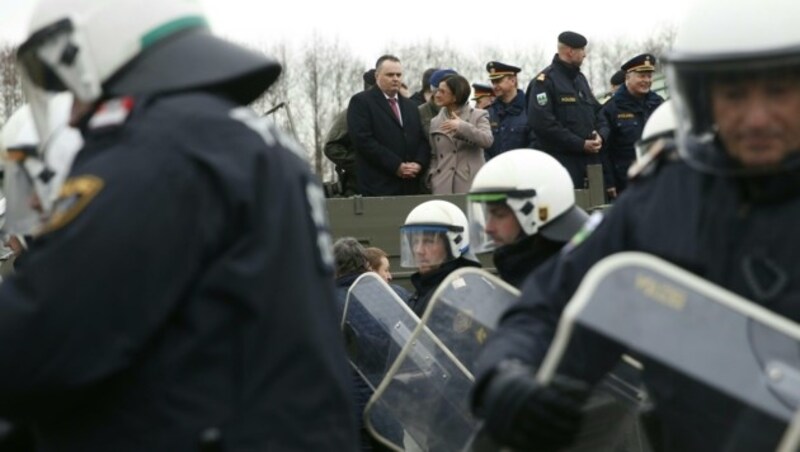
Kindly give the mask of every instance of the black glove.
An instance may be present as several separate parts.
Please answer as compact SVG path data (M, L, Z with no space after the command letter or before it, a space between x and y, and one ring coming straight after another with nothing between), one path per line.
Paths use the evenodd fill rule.
M479 415L485 418L485 426L491 436L501 444L520 450L558 450L570 445L575 439L580 428L581 418L581 409L589 394L588 384L566 377L555 377L548 386L543 386L536 382L533 370L529 367L516 361L506 361L500 364L486 385L480 400Z

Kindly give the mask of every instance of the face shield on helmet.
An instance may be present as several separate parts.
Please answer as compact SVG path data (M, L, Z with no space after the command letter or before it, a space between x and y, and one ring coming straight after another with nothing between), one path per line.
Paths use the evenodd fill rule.
M637 160L642 158L650 149L654 144L660 140L670 140L674 139L676 124L676 120L673 107L671 100L667 100L655 109L648 119L643 129L641 138L636 143L635 147Z
M701 171L725 175L744 176L778 172L797 168L800 161L795 154L800 150L798 124L791 124L786 131L779 129L775 121L756 132L757 136L743 149L758 154L766 141L776 138L776 133L787 140L779 153L785 157L782 162L766 164L745 164L735 146L721 129L720 118L715 118L713 93L723 89L727 98L743 97L744 88L755 82L765 84L767 94L781 86L796 86L800 81L800 30L795 23L800 11L800 3L771 0L764 2L747 2L733 6L728 2L720 0L704 0L695 3L679 27L673 49L665 58L665 69L677 119L676 139L679 151L688 164ZM758 101L759 108L769 109L782 104L786 97L767 95ZM731 128L728 137L747 132L742 128ZM743 105L736 110L754 111L753 105Z
M47 135L44 140L40 140L34 122L30 107L26 105L16 111L2 129L2 148L4 159L5 172L3 184L7 205L7 219L4 229L8 233L25 235L34 233L41 223L41 216L50 211L76 154L82 145L82 140L78 131L67 126L72 97L68 92L51 97L48 102L50 116L46 122Z
M401 266L408 268L431 269L462 256L470 258L467 219L461 209L449 202L438 200L432 200L421 204L411 211L401 229Z
M470 232L470 242L476 252L485 252L512 243L521 238L539 233L550 240L566 242L582 226L587 217L586 213L575 205L575 197L572 181L566 169L550 155L540 151L529 149L518 149L503 153L487 162L478 172L467 197Z

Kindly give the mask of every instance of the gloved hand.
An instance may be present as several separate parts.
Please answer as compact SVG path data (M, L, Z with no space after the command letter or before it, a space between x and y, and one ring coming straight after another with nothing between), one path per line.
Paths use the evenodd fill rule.
M567 377L557 377L547 386L542 386L536 382L533 369L517 361L505 361L499 365L485 387L479 401L478 415L485 418L485 426L491 436L501 444L520 450L559 450L571 444L579 431L581 419L581 408L589 395L589 388L587 384Z

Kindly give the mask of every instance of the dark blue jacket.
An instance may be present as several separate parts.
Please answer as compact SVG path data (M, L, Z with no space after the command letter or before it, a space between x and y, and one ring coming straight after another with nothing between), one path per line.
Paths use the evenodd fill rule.
M246 107L211 93L189 92L154 98L133 98L133 109L122 123L117 116L90 122L84 131L85 146L77 156L45 233L32 243L24 270L0 284L0 413L28 420L36 434L37 451L197 451L201 433L215 429L221 433L221 450L355 450L356 432L345 352L335 315L331 257L322 190L297 145Z
M666 164L653 176L632 183L593 232L579 246L567 245L559 256L540 267L526 282L520 301L503 316L499 329L489 339L479 361L478 381L482 381L499 361L514 357L537 367L542 361L552 340L561 313L588 270L602 258L621 251L641 251L663 258L794 321L800 321L800 268L797 264L800 242L786 239L793 236L800 217L800 176L797 171L785 175L745 180L703 174L678 161ZM737 432L737 450L775 450L765 432L783 431L775 422L744 407L739 403L654 362L645 360L644 380L656 404L655 421L662 429L662 450L721 450L731 432ZM585 331L576 337L578 347L568 354L564 372L594 383L611 368L621 350L610 342ZM736 429L736 423L749 417L746 429Z
M629 92L623 85L602 108L602 114L609 126L609 134L604 144L604 152L610 164L613 185L619 193L627 186L627 170L636 159L635 144L640 138L645 124L652 113L664 100L661 96L651 91L642 97L636 97Z
M517 94L511 102L506 104L499 97L488 108L490 124L494 139L492 146L485 150L485 159L488 160L506 151L521 148L528 148L532 146L532 136L528 121L524 94L521 90L517 90Z
M608 126L600 112L601 106L594 96L586 78L577 67L565 63L555 55L551 65L540 72L530 83L526 91L529 124L536 138L537 148L553 155L569 172L577 189L585 187L586 165L604 163L601 154L589 154L584 151L584 141L592 138L592 132L597 131L605 141L608 135Z

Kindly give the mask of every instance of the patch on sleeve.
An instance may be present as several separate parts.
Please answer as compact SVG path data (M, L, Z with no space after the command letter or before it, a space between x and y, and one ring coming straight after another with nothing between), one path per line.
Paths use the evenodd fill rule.
M537 94L536 98L537 102L540 106L546 106L548 102L547 94L544 92Z
M602 222L604 217L601 211L595 211L584 224L581 228L562 249L562 253L566 254L570 252L586 240L596 229Z
M58 199L54 203L52 211L39 234L43 234L57 230L68 224L77 217L104 187L104 181L99 177L92 175L83 175L67 179L62 186Z

